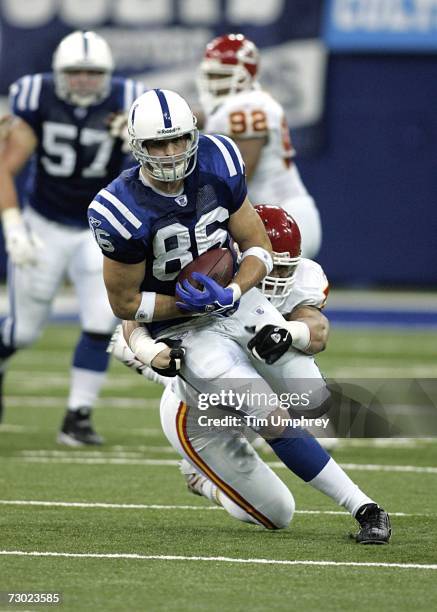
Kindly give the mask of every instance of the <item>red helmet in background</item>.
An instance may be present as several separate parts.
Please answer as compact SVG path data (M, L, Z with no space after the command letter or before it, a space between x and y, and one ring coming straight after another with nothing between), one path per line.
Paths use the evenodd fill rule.
M228 96L243 91L251 89L256 81L259 63L259 53L256 45L241 34L228 34L214 39L207 45L200 69L200 76L198 80L199 95L207 113L224 100Z
M254 206L264 225L271 242L273 251L273 262L274 266L272 272L261 281L261 289L265 296L272 300L275 306L280 307L291 292L294 280L294 273L300 260L301 252L301 236L299 228L294 219L283 209L277 206L259 204Z

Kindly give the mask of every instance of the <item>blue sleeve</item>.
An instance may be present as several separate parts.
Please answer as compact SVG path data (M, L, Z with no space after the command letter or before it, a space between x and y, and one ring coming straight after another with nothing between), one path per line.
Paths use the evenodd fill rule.
M28 75L21 78L12 84L9 91L9 101L11 110L13 114L21 118L34 129L37 130L40 124L40 103L41 91L43 83L43 74L36 74L34 75Z
M207 135L206 137L215 144L214 152L216 171L221 177L230 192L230 199L228 205L230 214L235 213L242 205L247 195L247 188L244 162L237 146L231 138L221 135Z
M88 221L96 241L103 254L109 258L122 263L133 264L139 263L145 259L148 241L142 228L143 224L115 194L106 189L102 189L97 195L88 208Z

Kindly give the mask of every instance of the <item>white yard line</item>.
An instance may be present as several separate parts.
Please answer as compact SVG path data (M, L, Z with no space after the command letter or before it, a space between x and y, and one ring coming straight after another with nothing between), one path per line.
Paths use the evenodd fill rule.
M220 507L211 505L174 505L152 504L130 504L97 502L70 502L56 501L34 500L0 500L0 505L26 506L56 507L97 509L148 510L192 510L197 511L224 510ZM311 515L336 515L349 516L349 513L345 511L311 510L296 510L296 514ZM414 513L390 512L390 516L403 517L433 517L437 515L422 513Z
M131 465L156 466L177 466L180 460L166 459L133 458L108 456L80 457L69 451L65 451L65 456L54 456L49 455L50 451L46 451L44 456L39 454L24 456L1 457L0 460L10 460L19 462L36 463L54 463L99 465L104 464ZM431 466L420 466L376 464L338 463L343 469L354 471L372 471L437 474L437 467ZM270 467L280 469L288 469L282 462L266 462Z
M70 374L68 371L48 374L46 371L30 370L21 369L20 371L11 371L8 376L8 383L16 388L22 389L39 390L47 391L47 388L69 387L70 381ZM126 374L114 376L109 376L105 382L104 389L132 389L141 384L145 388L156 384L142 377L141 382L138 376L134 377L132 373L126 367Z
M102 451L94 450L95 451L77 450L70 451L62 450L23 450L19 451L19 455L26 457L36 457L40 456L47 457L67 457L72 456L72 452L74 453L73 457L82 458L93 458L97 457L112 458L129 458L144 459L144 452L150 453L154 453L158 452L166 454L173 454L178 457L177 453L170 445L164 446L153 446L151 445L145 448L145 451L125 450Z
M425 365L416 365L411 367L398 365L389 367L387 366L369 366L358 364L347 366L339 366L331 365L329 369L329 378L348 379L352 379L358 383L359 379L370 379L374 380L381 379L401 379L424 378L435 378L437 375L437 366L433 364Z
M192 556L174 555L145 555L133 553L78 553L64 552L32 551L0 550L0 555L15 556L48 557L80 558L115 559L148 560L185 561L223 562L228 563L253 564L285 565L290 566L309 566L358 567L400 569L437 570L437 564L392 563L376 562L363 562L312 560L281 560L257 558L252 558L246 559L218 556L216 557Z
M4 402L8 407L19 408L41 408L52 407L64 410L65 399L61 397L57 397L40 395L34 395L18 396L14 396L8 396L4 397ZM140 398L124 398L113 397L109 398L103 398L98 401L96 408L139 409L154 409L158 410L160 399ZM47 390L47 382L43 387Z
M41 430L37 427L31 427L14 424L0 423L0 433L12 433L17 434L30 433L34 433Z
M15 456L9 457L1 457L0 460L10 460L18 462L52 464L73 464L102 465L106 464L117 465L159 466L177 466L180 460L168 459L131 459L119 457L107 457L83 458L73 456L74 450L70 456L60 457L39 456L19 457Z

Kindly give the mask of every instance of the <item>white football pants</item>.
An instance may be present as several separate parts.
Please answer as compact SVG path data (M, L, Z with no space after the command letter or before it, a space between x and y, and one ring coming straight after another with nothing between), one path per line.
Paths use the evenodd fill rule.
M96 333L111 334L117 322L112 312L107 296L102 274L103 257L89 229L73 228L50 221L28 206L23 213L26 223L43 242L44 246L37 252L38 260L34 266L19 267L10 265L8 271L8 287L10 302L10 312L3 328L4 342L17 348L21 348L32 344L40 335L49 317L54 299L63 281L68 277L75 287L78 299L78 308L82 329Z
M219 488L223 507L236 519L261 525L269 529L279 529L287 527L293 517L295 506L293 495L276 474L263 462L244 436L242 430L238 428L204 426L199 423L199 415L222 418L226 414L223 410L210 408L203 413L186 405L172 390L170 385L165 388L160 405L160 414L163 431L173 448L194 467Z

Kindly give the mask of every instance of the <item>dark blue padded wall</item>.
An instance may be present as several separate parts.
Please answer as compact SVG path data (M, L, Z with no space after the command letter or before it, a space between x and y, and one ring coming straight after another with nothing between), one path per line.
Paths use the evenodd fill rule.
M432 56L331 55L328 73L324 149L318 158L298 160L304 180L318 202L323 218L324 240L319 259L333 282L356 285L377 284L437 284L437 115L434 102L437 98L437 58Z

